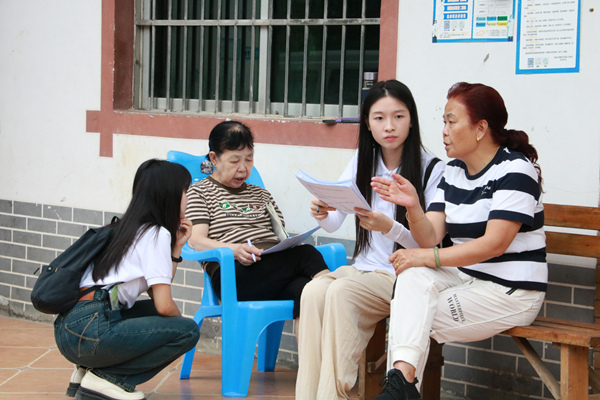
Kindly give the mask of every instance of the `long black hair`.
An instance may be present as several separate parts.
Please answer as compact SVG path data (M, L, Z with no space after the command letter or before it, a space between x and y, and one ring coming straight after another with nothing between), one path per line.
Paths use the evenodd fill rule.
M356 185L370 205L372 198L371 176L375 176L377 166L376 161L381 154L381 147L374 139L368 127L368 118L372 105L382 98L389 96L403 103L409 109L411 125L408 136L403 145L401 160L401 165L398 172L412 183L418 194L421 206L425 207L422 178L423 172L421 151L423 147L420 134L418 115L416 104L410 89L402 83L396 80L389 80L376 83L366 94L361 110L358 144L358 160L356 178ZM361 227L359 218L355 216L356 243L354 257L370 246L371 232ZM406 211L405 207L396 205L395 220L408 227L405 215ZM396 249L400 247L396 242Z
M105 250L94 260L93 279L97 281L106 277L112 269L117 267L132 245L138 233L142 234L153 227L163 227L168 230L171 236L171 250L175 246L180 221L182 196L191 183L191 176L188 170L181 165L163 160L151 159L141 164L136 173L134 180L131 201L121 220L114 224L114 233Z

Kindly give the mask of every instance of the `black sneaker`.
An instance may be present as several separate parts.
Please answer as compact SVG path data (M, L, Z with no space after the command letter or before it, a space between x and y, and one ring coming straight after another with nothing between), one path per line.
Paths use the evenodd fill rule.
M394 368L389 371L385 380L384 390L376 397L372 400L422 400L419 392L416 387L418 381L416 377L412 383L407 382L401 371Z

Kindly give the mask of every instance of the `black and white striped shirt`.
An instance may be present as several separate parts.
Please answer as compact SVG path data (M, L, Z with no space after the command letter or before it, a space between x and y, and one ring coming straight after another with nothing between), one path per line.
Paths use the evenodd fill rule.
M448 164L435 196L427 211L445 211L447 230L454 244L460 244L480 237L484 235L488 219L503 219L522 223L520 230L504 254L477 264L459 268L464 272L477 278L488 280L510 287L524 289L545 291L547 287L547 267L546 260L543 206L541 200L541 191L537 173L532 163L521 153L501 147L492 161L478 174L470 176L464 163L459 160L452 160Z

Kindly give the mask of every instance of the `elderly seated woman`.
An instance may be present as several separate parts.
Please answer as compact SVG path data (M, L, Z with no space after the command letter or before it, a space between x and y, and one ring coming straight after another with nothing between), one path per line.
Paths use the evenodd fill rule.
M187 244L198 251L221 247L230 247L234 252L238 301L259 300L294 300L293 318L298 318L302 290L307 283L317 275L328 271L326 263L318 250L309 245L301 245L281 251L263 255L263 251L279 243L271 221L273 214L283 221L283 216L270 193L265 188L245 183L252 171L254 154L253 136L248 126L236 121L224 121L215 126L209 136L209 157L214 167L213 173L208 177L192 185L187 192L188 200L186 215L193 223L192 234ZM213 289L219 298L221 297L221 283L218 262L204 262L204 270L210 275Z

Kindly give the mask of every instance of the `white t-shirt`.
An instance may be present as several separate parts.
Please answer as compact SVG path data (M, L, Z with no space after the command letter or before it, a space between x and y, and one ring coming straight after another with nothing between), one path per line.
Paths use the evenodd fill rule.
M140 294L148 290L154 284L171 284L173 276L173 270L171 258L171 235L164 227L152 227L142 235L137 237L128 252L115 269L114 267L105 278L97 282L93 281L92 274L93 262L88 268L84 274L80 283L80 287L89 287L97 285L108 287L120 282L118 289L118 301L127 308L131 308Z
M393 267L388 258L394 251L394 242L400 243L405 248L415 248L419 247L407 228L395 220L391 231L384 235L380 232L372 232L370 247L361 252L356 258L353 266L359 270L364 271L384 270L392 275L396 275ZM445 162L438 162L434 167L427 183L424 195L426 207L430 204L434 196L436 189L445 169ZM341 211L329 212L328 218L317 222L324 230L331 233L339 228L348 214ZM372 209L379 211L394 220L395 216L395 204L381 199L380 195L373 191L371 204ZM339 179L346 180L351 178L356 182L356 175L358 159L358 149ZM380 155L377 160L376 176L391 179L391 174L398 170L388 170ZM424 173L429 163L435 156L422 150L422 168Z

